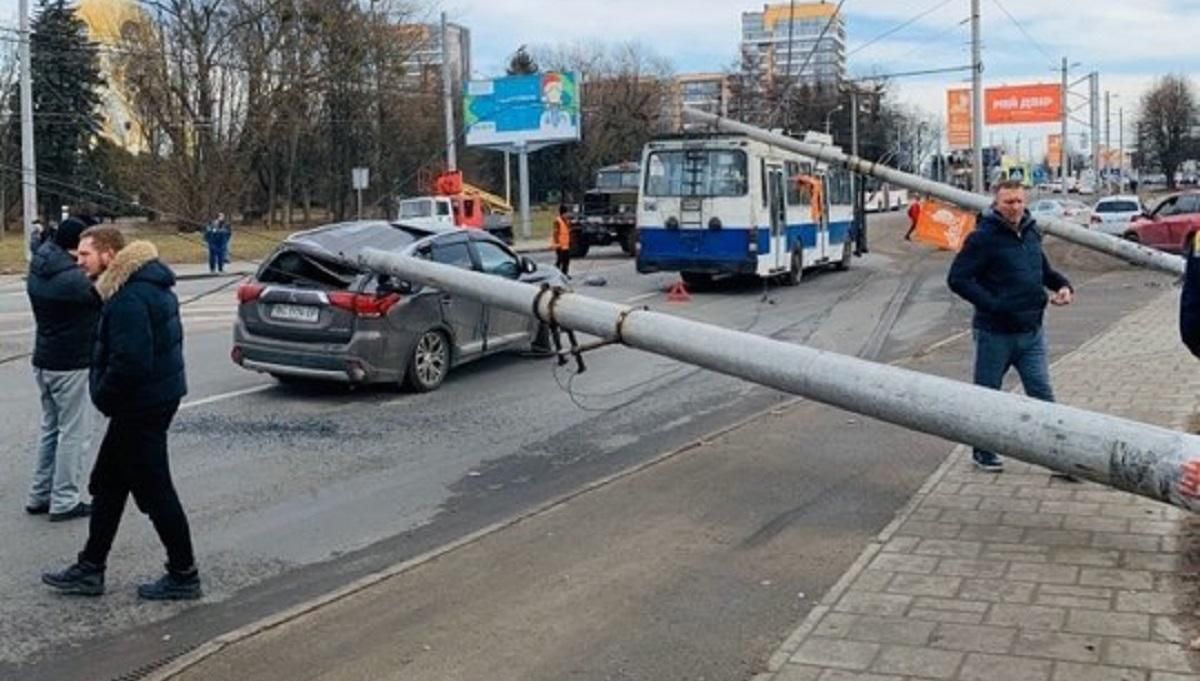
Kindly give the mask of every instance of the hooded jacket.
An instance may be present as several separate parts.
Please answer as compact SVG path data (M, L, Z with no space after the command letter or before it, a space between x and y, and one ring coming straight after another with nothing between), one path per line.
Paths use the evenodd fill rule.
M103 302L95 354L90 376L91 397L98 410L110 417L132 416L174 409L187 391L183 353L183 334L177 298L172 290L176 280L173 272L158 260L157 248L147 241L133 241L120 251L97 281L96 287Z
M101 302L85 272L79 267L69 253L52 240L47 240L38 247L31 261L26 287L36 323L35 343L32 364L37 368L52 371L74 371L86 369L90 366L94 349Z
M1056 291L1064 287L1070 288L1070 282L1050 265L1042 249L1042 237L1029 213L1024 213L1018 230L1014 231L993 208L983 214L975 231L969 235L950 269L947 282L951 290L975 306L973 327L997 333L1020 333L1038 330L1041 326L1045 307L1048 301L1047 289Z

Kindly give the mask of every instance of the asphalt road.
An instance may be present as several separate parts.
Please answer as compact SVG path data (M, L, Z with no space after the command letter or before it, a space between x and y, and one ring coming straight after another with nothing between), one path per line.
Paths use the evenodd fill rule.
M65 600L43 590L36 574L71 559L87 529L81 522L51 526L21 513L39 417L35 390L25 361L0 364L0 407L5 415L0 452L0 573L0 679L113 679L371 571L413 557L784 402L785 395L636 351L608 347L589 356L589 372L573 379L546 360L500 356L463 368L433 395L413 395L386 388L360 390L288 388L234 366L228 358L233 295L224 291L185 308L186 347L191 393L172 430L172 468L192 525L208 596L201 605L142 604L133 597L135 581L156 575L163 556L148 523L131 508L109 563L109 594L100 600ZM535 547L516 527L463 554L470 562L446 560L444 572L423 571L411 626L437 622L446 637L507 599L490 597L505 590L537 597L520 573L482 569L526 550L555 551L594 576L606 565L632 564L625 579L614 576L595 607L607 623L607 642L577 676L598 679L617 665L631 678L665 678L691 655L703 669L747 675L805 610L805 600L738 599L755 564L769 564L776 580L819 595L945 454L950 445L879 424L846 441L825 408L806 405L807 427L794 436L804 447L803 484L761 487L797 474L794 461L745 470L726 462L719 478L707 466L671 475L670 493L632 496L599 490L589 495L589 511L557 532L613 539L609 562L589 563L593 542ZM898 241L899 215L875 220L875 251L844 273L815 273L792 290L732 281L681 305L664 302L667 275L638 276L629 260L604 250L575 264L574 274L601 274L608 285L580 290L606 299L641 303L721 325L851 354L899 360L967 328L969 310L944 289L947 255ZM1053 351L1060 353L1076 345L1152 294L1165 278L1117 267L1097 256L1061 248L1061 259L1078 282L1102 275L1076 308L1054 315ZM633 524L652 503L696 504L702 501L743 519L744 541L759 542L755 562L728 561L720 552L672 553L671 532L643 534L619 543L614 517ZM24 299L7 285L0 287L0 357L28 345ZM705 574L690 585L672 581L667 593L633 589L630 585L675 558ZM966 342L960 337L922 360L926 369L965 377ZM656 623L688 622L689 652L650 663L673 640ZM525 678L563 678L572 658L546 654ZM549 617L577 648L590 634L568 611ZM212 280L180 284L184 301L221 283ZM631 598L656 615L648 621L628 616ZM541 551L530 574L557 574ZM806 545L823 548L814 558L788 564ZM878 456L895 453L903 467L878 467ZM710 613L728 602L741 604L716 619ZM478 587L441 600L460 583ZM550 600L532 608L555 612ZM857 510L830 518L837 507Z

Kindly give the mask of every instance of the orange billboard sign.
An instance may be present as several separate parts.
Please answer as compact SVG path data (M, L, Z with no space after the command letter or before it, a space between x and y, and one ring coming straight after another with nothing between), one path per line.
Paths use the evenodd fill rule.
M1047 165L1051 168L1057 169L1061 165L1062 153L1062 138L1061 134L1050 134L1047 138Z
M1032 84L989 88L985 90L985 122L990 125L1003 124L1045 123L1061 122L1063 114L1062 87L1057 84Z
M946 250L959 251L966 238L975 229L975 214L935 200L927 200L921 203L915 234L917 240Z
M950 149L963 149L971 147L972 120L971 115L971 91L967 89L952 89L947 91L947 130L948 142Z

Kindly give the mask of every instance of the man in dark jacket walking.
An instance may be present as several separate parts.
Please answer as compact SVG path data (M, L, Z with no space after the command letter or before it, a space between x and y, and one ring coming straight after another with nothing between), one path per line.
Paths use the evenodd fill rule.
M1068 280L1050 265L1042 249L1040 232L1025 207L1025 192L1020 182L1007 181L996 184L994 206L982 215L977 228L968 238L952 265L948 277L949 288L975 306L973 325L975 344L974 383L999 390L1009 367L1016 367L1027 396L1048 401L1054 401L1049 375L1046 344L1042 324L1046 304L1065 305L1072 303L1073 289ZM994 453L976 449L972 457L976 466L986 471L999 472L1003 467L1001 458Z
M84 517L90 512L90 505L80 499L83 459L90 445L93 415L87 392L88 378L100 309L100 300L85 272L76 264L73 253L78 245L81 232L92 223L87 218L73 216L63 221L48 239L37 248L30 265L27 289L36 324L35 344L32 363L41 398L42 414L37 462L25 511L32 515L48 514L52 522Z
M125 247L120 232L110 227L96 227L83 233L78 255L81 266L97 279L96 287L104 303L99 326L96 352L90 375L91 396L96 407L111 419L88 485L94 499L88 539L75 564L60 572L43 574L43 582L67 594L102 595L106 561L128 497L131 493L139 509L148 515L167 552L167 573L155 582L138 586L138 596L153 600L195 599L202 595L187 520L172 481L168 465L167 431L186 389L182 329L177 298L172 291L176 277L158 258L157 250L150 242L136 241Z

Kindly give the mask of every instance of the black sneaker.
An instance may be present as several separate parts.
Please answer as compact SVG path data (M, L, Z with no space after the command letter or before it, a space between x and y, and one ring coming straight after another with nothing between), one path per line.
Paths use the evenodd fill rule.
M194 600L203 597L200 579L197 570L193 569L189 572L181 573L169 571L154 582L139 585L137 592L140 598L148 600Z
M25 512L30 515L43 515L49 513L50 506L48 502L47 503L34 505L26 505L24 508Z
M981 470L985 472L998 473L1003 471L1003 460L995 454L990 452L980 452L978 451L973 453L972 458L974 465Z
M85 561L80 561L59 572L44 572L41 578L43 583L57 590L61 593L71 595L98 596L104 594L104 568Z
M73 507L65 511L56 513L52 512L49 515L49 522L60 522L78 518L88 517L91 512L91 505L84 502L79 502Z

